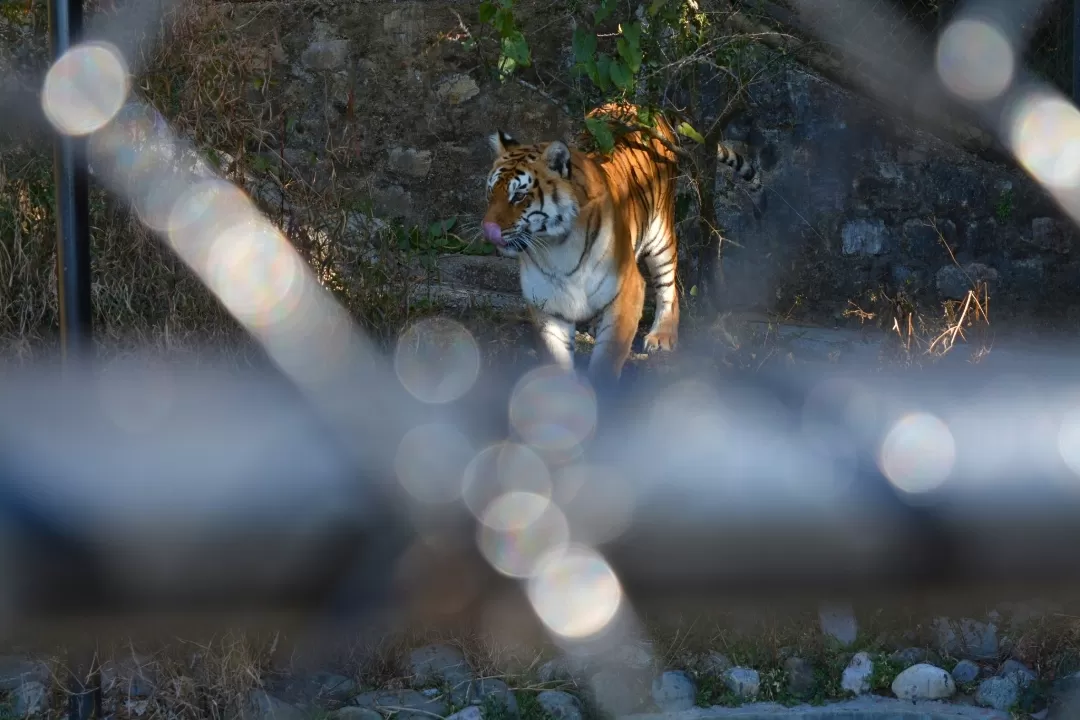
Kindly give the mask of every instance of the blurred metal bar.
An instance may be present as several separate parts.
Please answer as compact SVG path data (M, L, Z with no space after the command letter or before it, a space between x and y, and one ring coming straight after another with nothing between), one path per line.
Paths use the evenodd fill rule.
M61 349L63 357L88 357L92 348L92 317L89 219L88 161L85 138L58 133L55 140L54 167L57 237L57 280ZM83 24L82 0L49 0L49 19L51 54L54 61L68 51L81 35Z
M89 173L86 139L58 132L54 141L54 168L57 253L57 285L61 354L65 366L88 359L92 351L92 313L89 216ZM72 720L86 720L91 717L102 718L100 677L92 645L76 647L70 670L68 716ZM83 28L83 0L50 0L48 7L51 55L54 62L66 53L79 38Z
M1071 0L1072 6L1072 89L1071 97L1074 103L1080 104L1080 0Z

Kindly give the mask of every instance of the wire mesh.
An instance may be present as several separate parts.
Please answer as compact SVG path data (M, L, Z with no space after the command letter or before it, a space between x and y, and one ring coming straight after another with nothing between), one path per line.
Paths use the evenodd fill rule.
M934 36L951 20L961 0L870 0L859 4L860 14L850 19L850 36L844 40L855 54L872 59L872 68L866 63L852 63L849 57L845 63L847 71L853 75L877 75L902 68L889 68L891 61L888 53L882 53L883 46L903 49L902 58L909 52L917 52L925 33ZM1073 32L1074 0L1053 0L1043 13L1024 51L1023 59L1032 72L1048 81L1064 92L1071 94L1074 73ZM797 4L791 0L741 0L742 5L785 25L797 17ZM840 8L841 0L823 0L814 4L824 12L831 3ZM901 25L882 21L893 13L907 21ZM807 36L806 27L788 27L797 35ZM845 11L850 15L851 5L844 3Z

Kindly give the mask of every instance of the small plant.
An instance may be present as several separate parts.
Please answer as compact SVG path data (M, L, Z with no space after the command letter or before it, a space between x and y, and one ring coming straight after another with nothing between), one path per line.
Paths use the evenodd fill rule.
M995 205L995 216L999 223L1006 223L1011 217L1013 210L1013 194L1011 189L1003 189Z
M527 41L517 24L514 15L514 0L483 0L479 7L479 18L481 22L493 28L499 37L500 53L497 67L500 78L504 79L513 73L518 67L529 67L531 63L531 52Z

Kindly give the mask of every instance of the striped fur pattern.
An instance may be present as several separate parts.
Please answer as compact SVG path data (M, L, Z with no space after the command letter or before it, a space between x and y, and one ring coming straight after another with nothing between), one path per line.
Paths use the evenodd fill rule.
M676 152L652 135L640 130L619 136L611 155L586 154L559 141L523 144L501 131L490 137L496 156L487 181L488 206L482 222L483 235L504 256L519 258L521 288L549 360L572 370L576 325L597 322L589 373L594 380L618 378L629 354L643 311L645 283L637 261L644 260L656 297L656 317L642 344L647 352L673 349L678 342L679 302L676 286L677 244L675 232ZM717 157L755 187L760 184L754 167L735 151L721 145ZM607 116L626 125L637 124L637 108L627 104L610 104L593 111L590 116ZM668 122L657 117L656 132L674 147L678 139Z

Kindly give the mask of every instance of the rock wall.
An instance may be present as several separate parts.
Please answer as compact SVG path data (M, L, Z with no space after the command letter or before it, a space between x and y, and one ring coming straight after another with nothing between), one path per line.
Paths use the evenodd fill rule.
M1020 170L985 160L883 115L873 104L798 66L790 66L756 89L755 108L731 125L728 136L765 150L766 208L756 220L745 194L726 193L717 211L733 242L724 252L729 299L732 303L786 308L798 305L839 315L849 300L870 303L882 291L894 298L901 292L927 307L964 296L972 281L987 281L996 312L1072 318L1078 306L1074 287L1080 279L1080 267L1072 253L1078 236L1046 194Z

